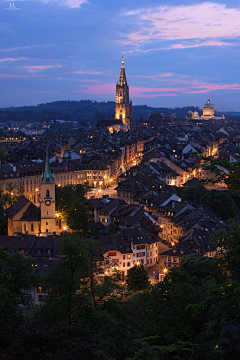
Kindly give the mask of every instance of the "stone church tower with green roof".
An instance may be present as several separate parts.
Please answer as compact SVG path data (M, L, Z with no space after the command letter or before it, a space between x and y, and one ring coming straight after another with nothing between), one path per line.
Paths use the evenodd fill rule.
M44 175L43 173L42 175L40 184L41 188L41 199L40 203L41 209L41 236L45 236L53 234L55 231L55 183L54 176L50 170L49 160L48 137L48 127L47 130L47 138L46 159Z

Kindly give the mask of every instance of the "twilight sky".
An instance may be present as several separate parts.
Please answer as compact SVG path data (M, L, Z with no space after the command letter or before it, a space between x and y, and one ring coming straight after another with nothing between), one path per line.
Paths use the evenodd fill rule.
M195 1L185 0L53 0L27 0L8 2L0 0L0 107L30 105L57 100L76 100L87 99L101 101L115 100L115 85L119 78L122 54L124 56L127 79L130 87L130 97L134 104L146 104L150 106L165 107L185 106L192 105L202 107L209 97L217 110L229 110L240 111L240 68L239 64L240 54L240 0Z

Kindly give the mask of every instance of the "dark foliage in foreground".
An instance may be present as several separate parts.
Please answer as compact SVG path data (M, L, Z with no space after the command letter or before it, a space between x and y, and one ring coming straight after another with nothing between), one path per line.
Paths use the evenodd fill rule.
M1 317L5 322L0 328L1 350L0 359L46 359L53 360L57 359L130 360L150 359L161 360L187 360L238 359L240 350L240 326L239 322L240 308L240 263L239 259L240 235L240 223L233 223L229 231L221 231L212 242L220 249L218 255L212 259L199 253L183 258L179 267L172 267L162 282L150 287L146 284L146 289L134 293L128 290L116 270L115 277L105 276L105 280L100 286L96 283L94 275L100 273L100 267L94 258L99 246L95 240L86 241L77 236L63 238L60 251L67 256L59 261L58 266L52 269L50 273L41 280L49 291L46 301L36 309L28 313L24 313L18 308L19 294L25 299L24 295L28 291L31 280L31 261L19 254L17 258L18 264L17 271L26 276L24 281L14 272L14 282L10 275L10 267L15 263L1 249L0 269L2 297L0 303ZM134 283L139 284L136 277L139 272L134 273ZM8 327L7 318L11 327L11 332L6 331ZM25 305L31 308L28 300Z

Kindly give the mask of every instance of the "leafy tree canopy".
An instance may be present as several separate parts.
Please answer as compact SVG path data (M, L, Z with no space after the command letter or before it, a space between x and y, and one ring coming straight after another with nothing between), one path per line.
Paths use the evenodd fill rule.
M148 276L148 272L141 263L140 265L136 265L128 270L127 274L127 278L126 282L129 289L130 290L135 291L139 291L144 290L149 288L150 284L149 278Z
M240 160L234 161L236 162L231 162L228 160L215 159L205 156L201 156L202 163L201 167L205 170L210 170L210 172L215 174L215 179L210 179L202 180L203 182L218 183L223 182L226 184L232 195L240 195Z
M215 215L224 219L235 218L238 214L238 209L234 201L229 193L221 191L213 190L209 191L205 188L203 184L197 184L188 188L183 191L182 197L187 200L190 201L201 204L205 207L209 207L215 214Z
M210 190L212 191L207 192L202 196L200 200L201 204L205 207L208 207L212 209L216 216L220 217L223 219L235 218L238 214L238 209L234 201L228 193L220 191L214 190Z
M32 303L32 297L30 292L36 281L35 277L33 274L33 266L34 260L30 257L26 257L19 252L18 251L12 254L9 254L0 247L0 291L1 295L0 302L0 347L5 346L13 339L15 329L19 327L24 321L23 311L31 307Z

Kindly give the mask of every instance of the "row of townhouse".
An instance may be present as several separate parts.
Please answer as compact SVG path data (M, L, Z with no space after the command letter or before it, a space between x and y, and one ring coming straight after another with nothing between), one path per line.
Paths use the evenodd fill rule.
M173 266L179 266L181 261L183 257L197 253L203 254L209 257L214 257L217 253L218 249L217 249L212 242L212 237L216 234L218 230L227 229L229 228L229 224L219 219L211 218L211 213L206 209L203 216L203 212L196 211L192 213L190 212L183 214L182 219L186 223L188 223L188 230L186 235L181 238L179 242L171 246L165 251L161 252L160 257L164 259L165 265L161 270L161 277L163 278L169 268Z
M147 267L154 265L158 261L159 253L158 245L160 240L159 238L138 228L130 228L123 231L123 233L101 236L99 237L100 245L103 250L102 254L104 258L104 274L112 275L116 269L121 272L122 276L127 276L127 271L133 266L142 264ZM97 280L100 281L104 278L99 274Z
M106 228L108 225L113 224L115 228L118 233L123 233L125 229L136 227L142 227L155 236L159 238L161 230L160 226L155 217L152 216L139 205L129 205L123 200L111 198L98 199L89 199L85 204L87 207L91 216L90 225L93 223L96 225L99 223ZM95 226L91 228L97 229L99 227ZM98 229L102 229L101 225Z
M103 188L110 185L113 180L110 176L110 172L108 166L105 164L87 164L69 163L63 162L60 165L57 161L51 163L51 169L54 175L55 182L59 186L65 186L71 184L75 185L79 183L83 185L87 183L94 188ZM11 183L18 186L23 185L24 187L24 194L31 202L38 203L41 196L41 190L40 183L42 174L44 170L44 162L38 162L38 163L30 161L30 162L16 164L12 166L6 166L1 170L0 185L1 190L6 191Z
M177 242L179 238L183 236L184 232L184 229L177 225L173 224L171 220L174 216L179 215L188 209L193 211L194 207L192 205L184 201L178 196L169 192L163 192L157 196L147 196L142 198L141 205L149 212L153 214L157 219L162 231L161 234L161 238L169 243L173 243Z

